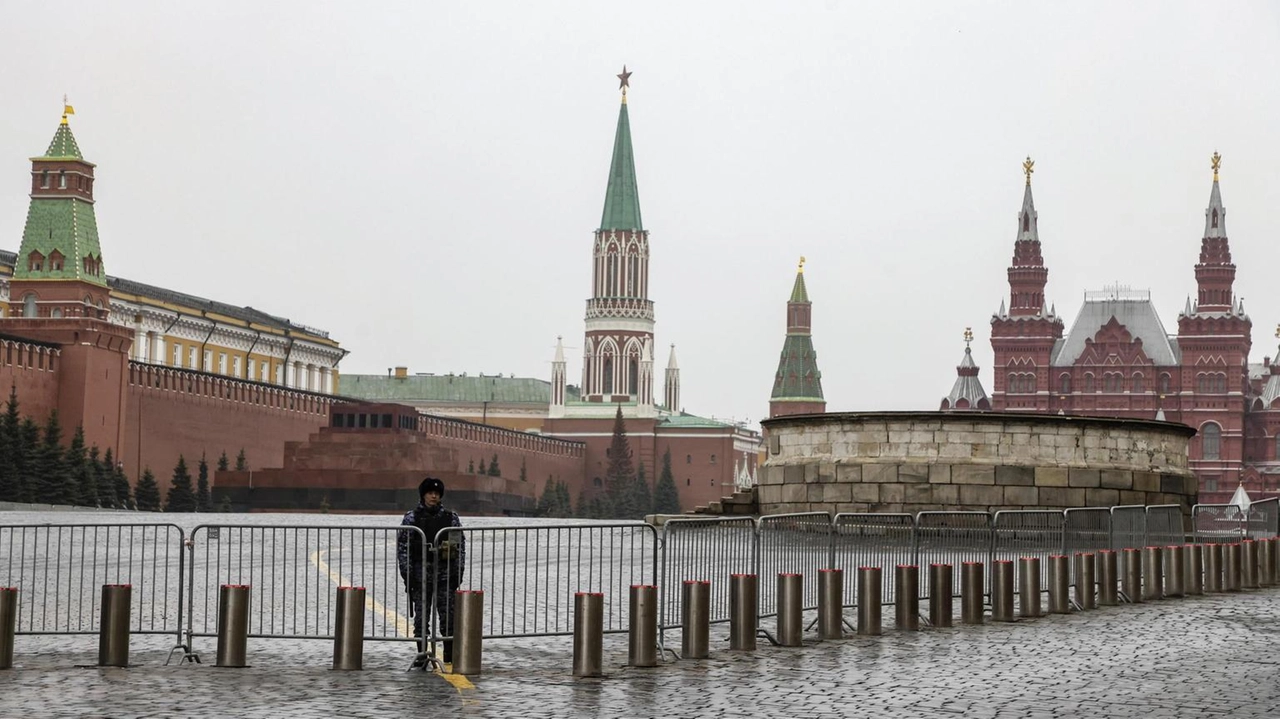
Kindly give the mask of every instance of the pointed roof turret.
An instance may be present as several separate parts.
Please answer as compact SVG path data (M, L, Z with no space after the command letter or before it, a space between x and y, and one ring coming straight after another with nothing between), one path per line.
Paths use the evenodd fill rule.
M782 415L825 411L825 401L821 386L821 374L818 368L811 335L811 303L808 297L803 277L805 258L801 257L791 295L787 304L787 331L771 396L770 415L774 417Z
M83 161L83 157L69 126L68 115L75 114L73 107L66 103L64 98L64 111L59 125L52 140L45 153L40 159L71 159Z
M672 370L678 369L678 366L676 356L675 345L673 342L670 347L669 359L667 369Z
M1221 155L1216 151L1211 159L1211 165L1213 172L1213 180L1209 204L1206 210L1206 221L1204 238L1226 238L1225 221L1226 212L1222 202L1219 184L1219 173L1221 161Z
M557 344L555 350L554 362L560 363L564 363L565 361L564 349L561 336L557 336Z
M1209 205L1206 209L1206 224L1198 263L1195 267L1198 290L1198 301L1195 309L1196 313L1229 314L1235 307L1233 288L1236 267L1233 263L1225 227L1225 208L1222 204L1219 182L1219 174L1222 156L1215 151L1211 159L1213 178Z
M808 303L809 300L804 280L803 267L805 259L802 255L799 262L799 266L789 301L793 303Z
M1048 272L1043 259L1038 232L1038 215L1035 209L1031 185L1031 176L1034 171L1034 161L1028 156L1022 165L1025 178L1024 198L1018 216L1018 225L1012 262L1007 272L1010 290L1009 314L1015 317L1033 317L1045 315L1047 306L1044 295Z
M950 392L942 401L941 410L991 410L990 401L979 379L979 368L973 360L970 346L973 336L972 329L967 327L964 334L965 344L964 356L957 368L957 378Z
M624 65L623 72L619 76L622 96L600 230L643 230L630 129L626 91L629 86L630 73Z

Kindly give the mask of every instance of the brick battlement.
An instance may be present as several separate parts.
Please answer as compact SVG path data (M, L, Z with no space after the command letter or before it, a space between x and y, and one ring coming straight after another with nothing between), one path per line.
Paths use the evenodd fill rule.
M140 388L187 395L238 404L278 409L305 414L327 416L330 406L337 400L332 396L249 381L194 370L159 366L135 361L129 361L129 384Z
M522 451L580 459L585 455L586 444L582 442L543 436L455 419L424 415L419 420L419 431L428 436L458 440L488 447L505 447Z
M0 339L0 367L18 369L52 372L56 372L61 355L61 351L58 346L49 344L32 342L16 339Z

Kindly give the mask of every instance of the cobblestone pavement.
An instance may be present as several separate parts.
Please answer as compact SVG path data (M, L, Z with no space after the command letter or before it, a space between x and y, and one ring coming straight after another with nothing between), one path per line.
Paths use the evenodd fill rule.
M1047 717L1274 717L1280 715L1275 644L1280 635L1280 588L1235 594L1171 600L1003 624L903 633L892 630L890 612L884 635L779 649L763 641L755 653L729 653L723 631L713 627L712 658L701 661L669 661L655 669L625 668L626 637L606 638L606 678L574 679L571 675L571 644L567 638L493 642L486 647L485 673L454 685L438 674L405 671L408 645L367 645L364 672L330 671L331 648L320 643L249 640L250 669L215 669L213 640L197 645L207 663L164 666L164 646L155 637L135 638L131 669L79 668L96 660L96 638L18 637L15 669L0 672L0 716L33 719L47 717L380 717L410 715L495 717Z

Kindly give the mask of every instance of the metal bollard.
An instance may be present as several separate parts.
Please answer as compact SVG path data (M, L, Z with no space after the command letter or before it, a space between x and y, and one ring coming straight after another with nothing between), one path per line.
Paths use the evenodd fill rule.
M473 676L482 673L483 612L484 592L480 590L460 590L455 592L454 609L456 613L454 635L454 650L452 654L452 673Z
M821 569L818 576L818 628L820 638L824 640L837 640L843 638L843 573L841 569Z
M980 562L963 562L962 567L962 623L967 624L982 624L984 620L984 565Z
M1203 554L1204 546L1197 544L1189 544L1184 546L1185 565L1184 570L1185 590L1188 595L1202 595L1204 591L1204 582L1203 571L1204 567Z
M1275 584L1273 552L1273 543L1268 540L1260 540L1256 542L1258 558L1258 582L1261 587L1270 587Z
M337 670L361 670L363 658L364 614L366 592L364 587L339 586L336 591L336 610L332 669Z
M1097 553L1098 601L1099 606L1114 606L1118 604L1117 586L1118 578L1118 556L1116 552L1111 550L1102 550Z
M1171 545L1164 548L1165 558L1165 597L1181 597L1185 595L1185 567L1186 561L1182 545Z
M919 580L918 565L897 565L895 572L895 625L898 630L919 631Z
M1142 575L1143 580L1142 595L1144 599L1158 600L1163 598L1163 557L1162 548L1155 546L1148 546L1143 549L1142 566L1143 570Z
M710 581L689 580L684 582L682 592L682 656L687 659L704 659L708 657L709 651Z
M654 667L658 665L657 633L657 587L652 585L632 585L630 589L630 605L628 643L628 665L635 667Z
M940 628L952 627L953 622L953 570L952 565L948 564L935 563L930 565L929 619L934 628Z
M1241 569L1240 575L1242 589L1255 589L1259 588L1258 580L1256 543L1252 540L1246 539L1240 542Z
M758 626L758 577L754 574L731 574L730 579L730 650L753 651L757 648L756 641Z
M993 564L991 596L992 610L993 621L1010 622L1014 621L1013 610L1013 597L1014 569L1013 562L1009 560L996 560Z
M247 666L246 661L247 638L250 600L250 585L222 585L220 588L217 633L216 667L242 668Z
M1241 586L1241 548L1238 542L1225 545L1223 561L1223 590L1228 592L1239 591Z
M1025 618L1034 618L1042 615L1041 609L1040 562L1039 558L1033 557L1022 557L1019 561L1019 614Z
M1124 548L1122 554L1124 562L1123 572L1122 591L1130 603L1139 603L1143 602L1142 587L1142 552L1136 548Z
M1070 565L1069 558L1064 555L1051 555L1048 560L1048 575L1049 613L1061 614L1070 613Z
M1273 563L1272 568L1272 572L1273 582L1280 584L1280 537L1272 537L1267 540L1272 546L1271 555Z
M1074 589L1075 604L1082 610L1091 610L1097 608L1095 588L1097 563L1095 554L1086 552L1079 552L1074 555L1074 574L1075 578Z
M602 677L603 593L577 592L574 598L573 657L573 677Z
M16 627L16 623L19 607L19 587L0 587L0 670L12 668L13 662Z
M1224 545L1215 543L1204 546L1204 588L1206 593L1215 593L1223 591Z
M131 601L131 585L123 584L106 584L102 586L98 666L127 667L129 658Z
M777 578L777 637L780 645L791 647L801 646L803 642L803 624L802 619L803 597L803 576L795 573L778 573Z
M859 567L857 575L857 634L862 635L880 635L882 630L881 608L882 570L878 567Z

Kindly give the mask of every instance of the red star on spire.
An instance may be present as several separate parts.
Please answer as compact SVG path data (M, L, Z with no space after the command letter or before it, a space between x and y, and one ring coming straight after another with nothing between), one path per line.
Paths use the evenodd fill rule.
M629 78L632 73L627 71L625 64L623 70L621 74L616 75L620 81L620 89L624 89L629 87Z

